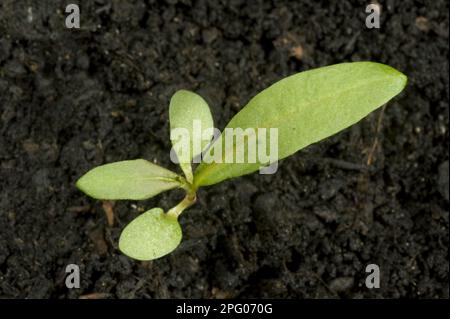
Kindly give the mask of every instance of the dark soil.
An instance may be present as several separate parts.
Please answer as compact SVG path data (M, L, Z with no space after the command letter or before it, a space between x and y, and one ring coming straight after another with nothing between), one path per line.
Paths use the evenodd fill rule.
M365 28L365 7L370 1L287 1L203 0L81 1L81 30L65 29L65 6L58 1L1 0L0 11L0 298L55 298L100 297L123 298L208 298L253 297L298 298L342 297L346 298L449 297L448 274L449 215L448 90L448 1L382 1L381 29ZM75 180L97 164L142 157L178 171L169 158L168 102L172 94L180 87L197 91L210 103L217 127L222 129L231 117L256 93L284 76L323 65L369 59L389 64L410 76L408 86L401 95L356 125L281 162L278 174L266 176L254 174L200 190L198 204L181 216L184 238L180 247L173 254L151 262L136 262L119 253L116 245L122 228L143 210L158 206L168 209L183 197L179 190L142 202L115 202L113 227L109 227L101 202L90 199L74 187ZM65 287L65 267L73 262L81 268L81 288L70 290ZM365 288L366 265L374 263L381 267L381 289Z

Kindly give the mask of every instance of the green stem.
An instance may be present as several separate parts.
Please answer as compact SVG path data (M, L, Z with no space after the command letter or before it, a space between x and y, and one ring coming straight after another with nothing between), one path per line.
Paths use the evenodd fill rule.
M186 195L185 197L179 204L167 211L167 215L173 217L178 218L179 215L186 209L193 205L196 201L196 193L197 187L181 176L178 176L178 180L181 184L181 188L182 188L186 191Z
M196 195L195 191L191 191L187 193L184 199L176 206L170 209L167 213L168 216L171 216L176 218L186 209L193 205L196 201Z

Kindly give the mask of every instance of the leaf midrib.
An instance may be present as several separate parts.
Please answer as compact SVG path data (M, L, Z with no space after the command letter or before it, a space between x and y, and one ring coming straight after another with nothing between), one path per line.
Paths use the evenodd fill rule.
M180 182L173 178L167 177L139 177L137 178L132 178L135 180L154 181L153 180L157 181L172 182L180 184ZM124 178L120 178L120 180L127 180L130 178L122 177Z

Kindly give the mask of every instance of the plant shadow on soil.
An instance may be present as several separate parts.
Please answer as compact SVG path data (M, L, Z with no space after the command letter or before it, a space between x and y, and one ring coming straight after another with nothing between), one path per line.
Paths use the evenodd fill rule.
M80 31L64 28L64 8L47 1L5 1L0 6L0 297L9 298L176 298L239 298L251 297L296 298L342 297L347 298L448 297L448 2L382 1L381 29L365 29L365 6L359 1L342 1L326 5L311 1L214 1L168 0L164 3L153 1L82 1ZM268 176L254 174L200 190L198 204L181 216L184 240L172 255L150 262L136 262L119 253L117 244L121 229L138 214L153 207L170 208L183 196L178 190L143 202L115 202L113 227L108 225L102 203L88 198L74 187L75 180L95 165L126 159L144 158L178 171L169 159L168 103L172 93L181 88L197 91L210 103L217 128L222 129L231 117L257 92L283 77L304 70L345 61L376 60L399 69L410 77L408 86L401 95L354 126L281 162L278 173ZM65 266L74 263L81 267L81 288L70 290L65 287ZM374 263L381 267L381 289L365 288L366 265Z

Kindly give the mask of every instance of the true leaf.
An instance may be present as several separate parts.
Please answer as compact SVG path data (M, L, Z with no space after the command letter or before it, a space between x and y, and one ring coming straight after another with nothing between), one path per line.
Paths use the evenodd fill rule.
M119 249L128 256L138 260L152 260L163 256L174 250L180 243L182 236L182 232L176 217L165 214L161 208L153 208L139 216L126 226L121 235L119 241Z
M274 84L251 99L247 105L237 114L230 121L226 128L267 128L278 128L278 159L284 158L309 145L336 133L359 121L369 113L387 102L401 91L405 87L407 80L406 76L390 66L371 62L353 62L333 65L299 73L288 77ZM214 184L226 179L243 175L256 171L265 163L225 163L223 159L221 163L201 163L195 173L194 182L197 187ZM225 148L223 135L214 143L223 143L222 159L230 152L236 152L236 141L234 141L231 148Z
M95 168L89 171L77 181L76 186L85 193L90 196L97 199L119 200L120 199L141 200L149 198L167 190L181 186L177 174L150 162L141 159L116 162L104 165Z
M192 177L191 160L203 150L210 141L213 135L213 119L208 105L204 99L195 93L185 90L180 90L175 93L171 99L169 109L171 136L171 140L178 158L179 163L189 182L192 182ZM176 134L178 129L180 133L182 129L187 133L187 139L180 140L180 135ZM211 133L206 136L202 136L203 133L207 134L209 129ZM194 125L197 125L197 129L194 129Z

